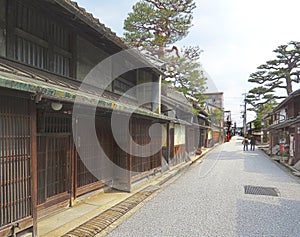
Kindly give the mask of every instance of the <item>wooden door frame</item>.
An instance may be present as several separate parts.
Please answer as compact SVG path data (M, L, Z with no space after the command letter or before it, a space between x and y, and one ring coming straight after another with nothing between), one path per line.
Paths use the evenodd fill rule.
M62 207L69 206L71 205L70 200L72 200L72 192L73 180L69 180L72 176L72 161L73 157L72 156L72 152L70 151L72 134L67 133L63 133L65 134L37 134L37 138L39 136L45 136L46 140L46 145L45 150L46 156L48 156L48 148L47 150L48 144L48 139L52 137L64 137L68 139L68 144L69 142L66 152L66 165L67 179L66 189L65 191L55 195L51 197L45 197L45 202L41 203L42 204L37 204L37 217L38 219L45 216L46 215L50 212L56 211L58 209ZM47 188L47 177L45 177L45 191ZM46 161L46 167L47 165L48 157L45 157ZM36 168L36 173L39 173L37 172L38 170L36 166ZM36 195L38 198L38 193ZM70 186L70 182L72 183Z

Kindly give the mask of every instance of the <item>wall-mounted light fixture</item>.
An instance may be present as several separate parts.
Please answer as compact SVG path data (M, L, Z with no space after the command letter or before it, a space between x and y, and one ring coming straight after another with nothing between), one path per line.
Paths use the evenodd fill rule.
M62 109L63 106L64 105L59 102L51 102L51 108L56 111L58 111Z

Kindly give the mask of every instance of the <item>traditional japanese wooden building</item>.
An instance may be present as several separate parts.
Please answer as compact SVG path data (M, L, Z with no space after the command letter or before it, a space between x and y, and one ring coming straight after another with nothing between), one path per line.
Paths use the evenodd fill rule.
M196 105L188 101L183 94L177 91L170 86L163 85L162 90L162 96L161 103L162 105L161 112L170 118L171 118L171 121L165 125L163 136L163 155L169 166L173 166L189 160L190 156L194 155L197 150L202 147L206 147L206 143L209 126L207 114L199 108L196 108L200 111L197 115L193 109Z
M120 137L129 132L135 143L141 145L139 153L146 153L150 146L142 147L150 141L148 130L153 123L165 123L169 120L160 114L160 71L150 67L148 62L137 53L129 53L119 62L111 62L112 69L132 64L133 69L119 76L105 88L89 85L81 86L88 73L102 60L127 48L125 44L110 30L74 2L67 0L0 0L0 236L20 236L30 233L36 237L38 219L58 209L74 205L78 197L96 190L110 186L130 191L132 183L161 168L162 149L143 158L124 151L117 142L112 131L111 119L113 110L127 118L130 114L129 126L122 127L118 132ZM85 142L72 127L79 119L86 120L86 132L95 131L98 141L91 143ZM124 174L116 173L115 168L97 152L96 144L100 144L109 160L123 168ZM100 160L101 165L96 167L96 174L90 170L80 156L87 158ZM94 75L96 81L105 82L109 76L97 70ZM81 114L74 115L73 110L75 100L82 107ZM160 131L152 143L161 146L162 138ZM154 83L149 87L135 87L146 82ZM95 114L90 114L89 108L95 106ZM90 116L94 116L94 124L89 124ZM129 139L128 147L134 148L133 142ZM144 66L134 67L135 63ZM129 94L123 94L133 88Z
M274 108L273 112L269 114L264 117L266 125L268 125L265 131L267 131L269 135L269 143L270 155L274 154L281 155L285 162L287 162L292 165L297 163L300 159L300 89L292 93L277 106ZM279 150L276 150L275 147L279 147Z

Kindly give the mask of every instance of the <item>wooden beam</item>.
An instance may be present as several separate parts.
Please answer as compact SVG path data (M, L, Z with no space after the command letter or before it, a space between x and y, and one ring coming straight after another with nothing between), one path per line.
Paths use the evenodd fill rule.
M12 28L13 33L18 36L24 39L28 40L45 48L49 48L49 43L46 41L38 37L23 30L18 28L14 28L13 30Z

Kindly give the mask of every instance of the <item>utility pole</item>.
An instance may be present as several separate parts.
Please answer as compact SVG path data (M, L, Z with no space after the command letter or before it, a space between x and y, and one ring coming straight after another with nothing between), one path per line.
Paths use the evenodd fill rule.
M244 104L243 119L244 135L247 133L247 103L246 99L247 93L243 93L244 97Z

